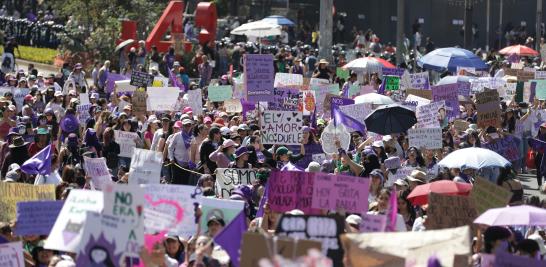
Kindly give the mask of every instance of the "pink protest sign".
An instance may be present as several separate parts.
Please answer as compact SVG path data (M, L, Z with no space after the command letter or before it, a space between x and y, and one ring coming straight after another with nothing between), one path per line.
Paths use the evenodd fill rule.
M341 175L330 175L323 173L316 173L313 191L312 204L312 208L334 210L342 209L348 212L362 213L368 210L369 179L365 178Z
M268 203L272 210L276 212L284 212L296 209L301 210L307 214L317 213L316 210L312 210L311 206L313 191L314 173L291 171L275 171L272 172L268 181L269 190Z
M378 232L384 232L386 227L387 219L386 215L382 215L378 214L377 215L371 214L363 214L362 219L362 221L359 228L361 233Z

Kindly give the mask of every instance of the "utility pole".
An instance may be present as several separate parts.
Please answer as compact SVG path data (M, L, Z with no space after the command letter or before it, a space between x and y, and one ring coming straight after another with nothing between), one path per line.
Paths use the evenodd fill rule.
M327 60L331 63L333 62L331 49L332 47L332 40L333 20L333 16L332 12L333 8L333 0L320 0L320 13L319 32L320 30L319 39L319 58L323 58Z
M498 49L501 49L502 47L502 38L504 37L503 26L503 0L500 0L500 4L499 19L499 33L500 31L499 42Z
M486 20L487 18L486 25L486 45L485 47L487 52L489 52L490 38L490 0L487 0L486 5Z
M469 50L472 49L472 19L472 7L473 3L471 2L474 0L465 0L464 21L464 48Z
M404 61L402 59L403 57L402 53L406 50L401 48L405 47L404 46L404 40L405 16L405 0L398 0L397 3L397 26L396 47L396 64L399 65Z
M535 45L535 49L538 51L540 51L540 43L541 33L542 13L542 0L537 0L536 20L536 30Z

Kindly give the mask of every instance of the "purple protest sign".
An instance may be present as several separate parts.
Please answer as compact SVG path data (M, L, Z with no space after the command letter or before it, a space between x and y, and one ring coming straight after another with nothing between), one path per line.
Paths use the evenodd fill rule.
M432 86L432 100L436 102L438 101L445 100L446 108L446 112L448 116L450 121L458 117L459 113L458 90L459 87L457 83L452 84L448 84L444 85Z
M339 175L331 175L324 173L315 173L315 178L313 187L312 204L312 208L336 211L341 209L347 212L358 213L364 213L368 211L369 179L358 177Z
M247 100L254 102L264 101L271 102L273 99L274 76L273 59L273 55L269 54L245 54L244 59L244 69L245 75L244 75L247 92Z
M470 96L471 87L471 83L469 82L465 82L459 81L458 83L457 81L458 89L458 94L464 96Z
M382 67L382 75L396 76L401 77L404 73L405 69L399 68L390 68Z
M294 163L298 167L304 169L308 167L309 163L313 161L313 155L322 154L324 153L323 149L321 144L306 144L305 146L304 144L305 153L304 157ZM296 154L300 153L300 150L301 146L299 145L294 145L292 146L287 146L287 148L291 151ZM323 163L321 162L317 162L321 164Z
M362 221L359 229L361 233L380 232L384 232L386 227L387 220L387 216L386 215L376 214L378 215L370 214L363 214L362 217Z
M106 85L106 92L110 93L114 91L116 81L127 80L130 78L123 75L115 73L108 73L108 75Z
M64 203L63 201L28 201L24 202L19 202L16 204L17 222L15 230L15 234L20 236L33 235L48 235L53 227Z
M273 88L273 101L268 103L268 110L272 110L295 111L298 110L298 105L300 98L301 93L299 89L295 88Z
M509 161L515 161L521 159L521 155L519 149L520 139L510 135L508 135L501 139L497 139L492 142L486 143L487 144L482 144L483 148L491 150L497 153L505 158Z
M493 267L534 267L545 266L543 261L531 258L527 256L519 256L515 255L499 250L495 255ZM481 266L486 266L485 264Z
M269 193L268 198L268 203L273 211L283 213L297 208L307 214L319 214L320 211L312 209L311 205L312 203L314 176L315 173L292 171L273 171L268 180Z
M324 114L327 114L327 118L331 116L331 111L335 108L342 106L354 104L356 102L352 99L344 98L339 96L327 95L323 104L324 112Z

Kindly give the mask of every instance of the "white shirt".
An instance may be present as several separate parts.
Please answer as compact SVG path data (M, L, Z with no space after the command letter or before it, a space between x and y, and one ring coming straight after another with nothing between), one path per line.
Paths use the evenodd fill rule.
M157 147L159 143L160 138L161 140L161 135L163 135L163 130L162 128L157 130L156 131L153 136L150 150L155 151L157 150Z
M62 181L62 179L58 172L56 170L51 173L47 175L37 175L37 176L35 180L34 185L39 185L50 184L57 185L61 183Z
M182 131L174 134L169 137L171 140L168 146L168 157L171 161L176 160L176 162L180 163L185 162L189 162L190 158L190 149L191 147L186 148L184 142L182 135Z

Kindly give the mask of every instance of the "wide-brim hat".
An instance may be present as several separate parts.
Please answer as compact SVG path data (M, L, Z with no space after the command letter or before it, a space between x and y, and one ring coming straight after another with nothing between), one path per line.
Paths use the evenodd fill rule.
M329 62L325 59L319 59L321 60L317 63L320 64L329 64Z
M412 181L422 183L426 183L426 173L422 171L417 170L413 170L410 175L409 174L406 178L410 181Z
M15 148L24 146L28 144L28 142L24 142L26 141L20 136L15 136L12 141L12 144L9 145L9 148Z

